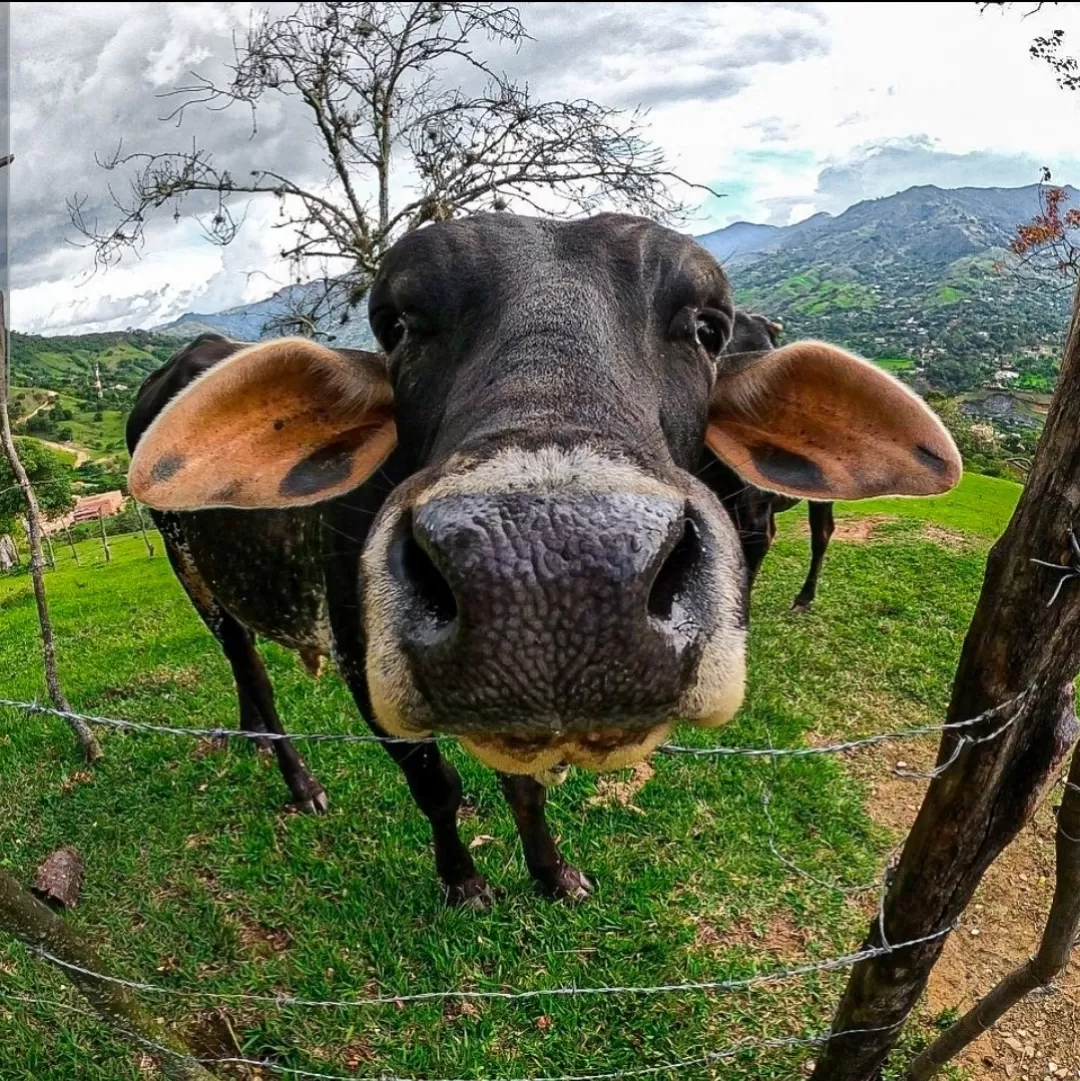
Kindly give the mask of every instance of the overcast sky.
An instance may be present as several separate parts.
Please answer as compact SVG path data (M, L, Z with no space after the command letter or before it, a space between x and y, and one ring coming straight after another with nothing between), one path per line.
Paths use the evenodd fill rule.
M977 3L740 3L524 4L524 19L534 41L497 58L500 66L545 97L587 96L609 105L649 107L648 130L681 174L726 194L703 202L687 227L696 234L739 220L785 223L920 184L1010 186L1034 182L1043 163L1053 167L1055 179L1080 184L1080 97L1059 91L1047 69L1028 57L1027 44L1033 35L1059 25L1080 45L1080 4L1021 21L1020 12L979 14ZM191 112L182 128L159 120L169 109L161 95L184 81L192 70L213 75L231 55L232 34L246 26L254 5L241 3L15 3L11 5L12 61L11 275L13 325L23 331L62 333L154 325L188 310L212 311L263 297L290 279L275 257L274 206L252 204L239 240L224 250L206 243L195 222L162 221L151 230L143 258L93 276L91 254L77 247L64 202L76 192L88 196L88 208L107 211L107 180L123 188L123 176L103 174L94 157L111 153L122 136L126 151L180 148L196 137L239 172L258 166L315 179L320 174L319 153L306 128L284 110L267 110L254 141L244 113Z

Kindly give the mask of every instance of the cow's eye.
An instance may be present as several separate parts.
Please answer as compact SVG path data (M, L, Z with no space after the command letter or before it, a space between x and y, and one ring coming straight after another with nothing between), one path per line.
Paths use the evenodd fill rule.
M698 343L712 358L718 356L723 349L730 334L729 324L722 313L706 310L697 313L694 324L695 336Z
M407 332L407 325L403 316L390 309L383 309L373 314L372 319L373 329L380 344L387 353L392 352L403 340Z

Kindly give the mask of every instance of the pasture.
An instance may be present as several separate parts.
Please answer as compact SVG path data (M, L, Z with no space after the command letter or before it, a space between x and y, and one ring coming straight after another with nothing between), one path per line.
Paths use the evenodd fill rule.
M575 907L533 893L510 816L490 772L451 747L470 799L462 829L481 869L505 894L489 912L446 910L430 861L428 828L389 758L375 745L299 745L332 800L328 816L290 814L274 760L237 741L226 746L176 737L102 732L106 759L87 773L62 722L0 707L0 863L26 883L48 852L72 843L87 861L83 900L67 918L93 941L113 974L203 996L257 994L336 1000L446 990L630 987L741 979L856 950L877 900L872 885L919 803L923 783L894 777L897 760L929 766L935 742L892 744L839 756L777 759L657 757L650 766L600 779L576 772L549 799L549 816L567 857L598 882L597 895ZM1018 487L969 474L947 497L842 506L815 608L804 615L788 610L806 571L805 505L786 514L754 595L747 704L719 734L679 730L677 742L767 747L819 743L941 721L960 644L978 593L987 547L1008 520ZM146 997L155 1014L176 1023L199 1053L264 1059L285 1068L356 1077L515 1078L632 1070L723 1052L739 1042L814 1036L826 1030L845 972L809 975L734 991L540 997L516 1001L443 1001L318 1009L229 1000ZM161 553L149 560L140 536L115 537L108 566L94 542L83 542L81 568L64 548L47 579L67 695L83 711L177 726L236 726L235 694L226 662L189 605ZM91 1018L10 1001L18 994L81 1005L62 977L18 946L0 939L0 1075L7 1081L132 1081L146 1076L144 1063ZM333 672L312 681L294 655L262 644L288 731L364 732L363 723ZM0 578L0 697L44 699L29 579ZM813 1046L746 1050L678 1070L678 1076L791 1081L815 1055ZM931 1001L906 1038L910 1047L944 1019ZM239 1066L221 1076L271 1077L266 1071Z

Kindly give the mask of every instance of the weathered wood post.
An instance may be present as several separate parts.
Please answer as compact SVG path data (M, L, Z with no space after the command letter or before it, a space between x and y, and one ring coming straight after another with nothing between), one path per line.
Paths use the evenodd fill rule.
M1006 975L987 995L924 1050L911 1065L907 1081L929 1081L941 1068L993 1025L1024 997L1039 988L1049 988L1067 966L1080 929L1080 753L1074 751L1065 794L1057 816L1055 893L1037 953Z
M154 554L154 547L147 532L139 503L132 496L132 501L134 505L143 539L148 551L149 558L153 558Z
M62 963L62 970L64 977L76 986L99 1015L123 1036L134 1039L142 1049L150 1049L161 1059L163 1073L173 1081L214 1081L213 1075L194 1059L189 1048L173 1033L145 1011L128 988L87 973L103 973L102 965L95 953L69 925L19 885L11 875L0 868L0 929L13 935L33 950L44 951Z
M70 525L66 525L65 530L67 539L72 552L73 559L77 565L81 565L81 563L77 549L71 532Z
M40 625L46 686L49 698L54 708L70 714L70 707L62 690L56 660L55 644L44 581L40 515L35 494L14 442L7 405L8 381L8 345L3 288L0 282L0 442L26 504L30 555L30 571ZM87 761L92 763L103 755L95 735L83 720L69 715L66 719L79 741Z
M881 919L873 923L867 945L877 947L912 940L949 929L963 912L987 868L1030 818L1040 797L1077 736L1072 682L1080 665L1080 580L1070 580L1071 568L1080 564L1070 530L1080 527L1080 295L1078 291L1058 384L1030 475L1009 526L990 552L980 598L963 646L947 718L950 723L968 721L1029 691L1011 726L981 743L969 738L991 735L994 727L945 732L937 762L955 760L930 785L886 895ZM924 987L946 940L942 937L856 964L833 1022L833 1039L825 1046L813 1074L814 1081L874 1081ZM1061 565L1060 571L1035 563L1034 558Z
M111 553L107 538L105 526L104 514L99 506L98 514L100 533L106 562L111 562Z
M56 568L55 555L50 535L48 532L44 532L44 538L46 543L48 563L50 569L55 570Z

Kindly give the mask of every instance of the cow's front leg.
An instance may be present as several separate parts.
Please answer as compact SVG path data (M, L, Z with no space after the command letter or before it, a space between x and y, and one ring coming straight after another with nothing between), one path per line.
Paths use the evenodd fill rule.
M514 816L523 847L527 866L532 877L545 892L556 898L577 901L587 897L593 892L594 886L583 873L564 860L551 835L545 816L546 788L532 777L498 773L500 785Z
M493 893L487 881L478 871L458 832L458 815L462 800L461 778L455 768L443 758L436 744L432 742L389 742L383 745L402 769L414 799L431 824L437 873L443 881L447 903L452 906L487 907L493 899ZM369 721L371 729L383 738L388 735L379 725Z

